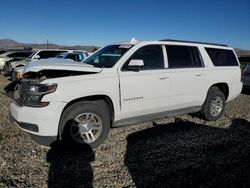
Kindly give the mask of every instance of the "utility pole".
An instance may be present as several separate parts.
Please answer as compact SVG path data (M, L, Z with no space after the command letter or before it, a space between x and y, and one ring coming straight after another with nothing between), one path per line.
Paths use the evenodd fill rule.
M49 49L49 42L47 38L47 49Z

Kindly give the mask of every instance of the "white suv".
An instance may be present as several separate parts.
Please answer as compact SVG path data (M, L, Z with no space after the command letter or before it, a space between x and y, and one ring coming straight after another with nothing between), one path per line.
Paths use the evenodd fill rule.
M104 141L108 134L110 127L115 127L166 117L188 113L200 112L206 120L216 120L223 114L225 103L237 97L240 93L242 88L241 77L241 72L238 60L232 48L222 45L182 41L164 40L166 41L151 41L109 45L99 50L85 60L83 64L69 62L49 63L49 59L42 62L31 64L24 70L24 76L18 86L18 90L14 93L15 101L10 106L10 117L23 131L27 132L40 144L47 145L58 139L66 140L73 143L88 144L92 147L96 147Z

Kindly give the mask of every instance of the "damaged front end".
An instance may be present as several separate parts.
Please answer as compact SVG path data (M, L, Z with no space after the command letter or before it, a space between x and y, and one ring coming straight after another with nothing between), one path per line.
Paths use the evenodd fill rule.
M45 106L48 104L42 104L41 101L42 97L46 94L53 92L56 90L57 84L42 84L41 82L48 79L55 78L81 75L92 74L96 72L89 72L66 70L40 70L42 71L34 72L29 72L25 73L21 79L17 79L13 81L4 88L6 95L13 99L21 106L25 105L26 106L38 107Z

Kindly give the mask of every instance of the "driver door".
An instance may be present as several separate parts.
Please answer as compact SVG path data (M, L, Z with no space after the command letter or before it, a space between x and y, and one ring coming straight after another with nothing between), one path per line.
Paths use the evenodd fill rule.
M119 74L120 83L121 103L121 107L122 117L126 118L155 113L167 111L168 101L170 93L170 83L168 78L167 69L165 69L165 66L163 53L163 49L161 45L147 45L137 50L127 61L123 66ZM140 67L129 67L129 62L132 60L143 60L144 65Z

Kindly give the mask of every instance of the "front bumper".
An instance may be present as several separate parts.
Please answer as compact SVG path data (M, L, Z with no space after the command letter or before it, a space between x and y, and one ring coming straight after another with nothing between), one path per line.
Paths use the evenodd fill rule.
M58 130L61 114L66 103L62 102L52 102L46 107L38 108L22 106L22 107L13 102L10 106L10 120L16 124L19 128L26 132L30 134L33 139L40 144L44 145L48 145L51 141L55 141L57 137L58 133Z
M41 145L48 146L49 146L54 142L57 140L57 136L41 136L32 134L29 132L27 132L33 140L37 143ZM13 123L14 123L22 129L30 130L32 127L33 126L27 127L23 127L23 125L24 123L19 122L15 120L11 114L9 114L9 120Z

